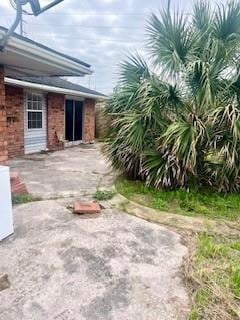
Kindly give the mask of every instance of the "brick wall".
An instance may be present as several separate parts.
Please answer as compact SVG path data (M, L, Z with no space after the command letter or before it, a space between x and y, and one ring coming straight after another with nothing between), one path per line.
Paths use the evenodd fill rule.
M65 132L64 131L64 109L65 99L64 95L61 94L49 93L47 97L48 113L48 148L51 150L55 150L63 148L63 143L58 139L60 138L64 139Z
M5 88L6 98L6 103L7 125L7 132L8 150L9 158L17 157L24 155L24 93L23 88L8 86L8 84Z
M86 99L84 105L84 142L90 142L94 141L95 137L95 100L91 99Z
M101 103L96 103L95 112L95 135L97 139L105 139L108 135L110 130L112 118L105 113L105 109L106 103L104 102Z
M8 163L8 156L7 137L7 123L6 112L5 97L5 93L4 74L4 68L0 66L0 165L7 165Z
M4 69L0 67L0 164L8 164L8 156L10 158L24 155L24 92L22 88L7 86L4 85ZM63 143L58 140L64 139L65 132L64 121L64 113L65 97L61 94L49 93L47 96L48 114L47 112L48 130L48 147L51 151L63 148ZM83 136L85 142L92 142L95 138L95 101L92 99L86 99L84 103L84 138Z

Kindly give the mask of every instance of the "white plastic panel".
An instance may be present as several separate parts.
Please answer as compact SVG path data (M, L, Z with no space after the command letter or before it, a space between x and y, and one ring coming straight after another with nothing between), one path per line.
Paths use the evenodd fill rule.
M24 144L25 154L37 153L43 150L46 150L47 146L47 111L46 100L46 96L40 92L38 92L27 90L24 95ZM27 101L27 95L28 91L30 93L35 93L42 96L42 128L40 129L29 129L28 126L28 122Z
M13 233L13 222L12 207L11 194L10 183L10 179L9 168L5 166L0 166L0 241Z

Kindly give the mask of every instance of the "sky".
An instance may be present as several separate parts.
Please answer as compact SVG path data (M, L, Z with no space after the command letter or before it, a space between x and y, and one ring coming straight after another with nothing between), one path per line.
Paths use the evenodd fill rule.
M90 64L94 71L93 75L77 79L68 79L105 94L110 94L117 83L119 70L119 63L126 58L129 53L136 51L146 57L145 45L146 35L145 29L147 20L151 12L156 12L167 4L167 0L66 0L49 11L37 17L24 15L24 21L23 25L24 35L36 41L53 48L54 49L82 60ZM1 26L10 27L14 19L15 12L11 5L9 0L0 0L0 12ZM193 0L172 0L173 4L190 12ZM51 0L39 0L42 6L51 2ZM28 5L24 8L28 9ZM15 31L19 32L19 28Z

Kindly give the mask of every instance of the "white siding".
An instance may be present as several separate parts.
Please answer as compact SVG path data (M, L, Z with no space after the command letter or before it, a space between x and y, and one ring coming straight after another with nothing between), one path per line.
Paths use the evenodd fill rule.
M28 126L28 122L27 101L27 93L32 91L27 90L24 94L24 140L25 154L28 154L43 151L41 150L46 150L47 146L47 110L46 99L46 95L43 94L39 92L35 92L33 93L41 94L43 99L43 109L42 128L40 129L29 129Z

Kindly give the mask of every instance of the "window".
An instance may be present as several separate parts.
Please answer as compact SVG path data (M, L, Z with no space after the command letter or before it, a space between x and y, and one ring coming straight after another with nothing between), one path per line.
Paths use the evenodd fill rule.
M28 110L28 129L41 129L42 127L42 112L29 112Z
M41 94L31 93L27 93L26 96L27 117L28 125L28 129L42 129L43 125L43 98Z

